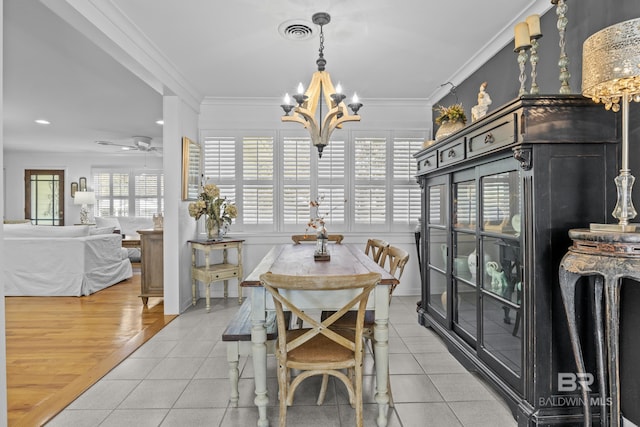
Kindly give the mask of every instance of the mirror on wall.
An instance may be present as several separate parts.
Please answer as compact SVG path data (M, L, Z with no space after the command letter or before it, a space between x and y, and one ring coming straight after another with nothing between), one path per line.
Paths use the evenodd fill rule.
M201 168L201 148L200 144L192 140L187 137L183 137L182 142L182 200L195 200L197 199L200 186Z

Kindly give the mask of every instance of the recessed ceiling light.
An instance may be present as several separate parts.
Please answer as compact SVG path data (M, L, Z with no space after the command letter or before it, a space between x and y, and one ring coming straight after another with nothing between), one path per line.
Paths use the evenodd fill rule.
M121 147L121 150L125 150L126 151L131 150L131 147L125 146Z
M48 125L51 123L47 120L43 119L39 119L35 120L36 123L44 125Z
M158 120L157 119L156 124L161 125L165 124L164 123L164 121L162 120Z

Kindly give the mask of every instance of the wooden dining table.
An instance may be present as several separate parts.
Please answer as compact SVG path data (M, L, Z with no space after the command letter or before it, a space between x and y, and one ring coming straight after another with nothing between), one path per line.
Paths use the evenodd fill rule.
M330 246L330 261L314 261L315 244L284 244L273 247L240 285L251 289L252 342L256 403L259 412L258 427L269 427L269 421L266 415L269 400L266 387L267 369L267 355L265 321L266 311L272 308L271 301L266 295L266 290L261 286L260 277L265 272L295 276L311 276L354 275L375 272L381 274L381 280L373 292L373 298L369 298L368 308L375 310L374 343L376 382L376 393L375 398L379 410L377 420L378 427L385 427L387 423L387 415L389 406L388 383L388 350L389 286L399 283L397 279L367 256L358 246L350 244L336 244ZM321 291L313 298L296 299L295 291L288 295L300 308L308 310L337 308L329 296L323 299Z

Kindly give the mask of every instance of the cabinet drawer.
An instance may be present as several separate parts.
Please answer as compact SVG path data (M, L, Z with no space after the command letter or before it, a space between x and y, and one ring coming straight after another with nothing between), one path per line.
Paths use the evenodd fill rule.
M418 161L417 170L417 174L420 175L429 171L437 168L437 154L434 152L419 160Z
M473 157L492 150L514 143L516 139L516 113L503 118L482 128L476 133L470 135L467 139L467 157Z
M465 156L464 144L464 140L458 140L444 146L438 150L438 167L440 167L464 160Z

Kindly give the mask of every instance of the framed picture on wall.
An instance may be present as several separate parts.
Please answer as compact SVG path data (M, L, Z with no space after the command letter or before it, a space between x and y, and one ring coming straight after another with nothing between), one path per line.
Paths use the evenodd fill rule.
M183 137L182 142L182 200L196 200L200 189L201 165L201 148L200 144L192 140L187 137Z

